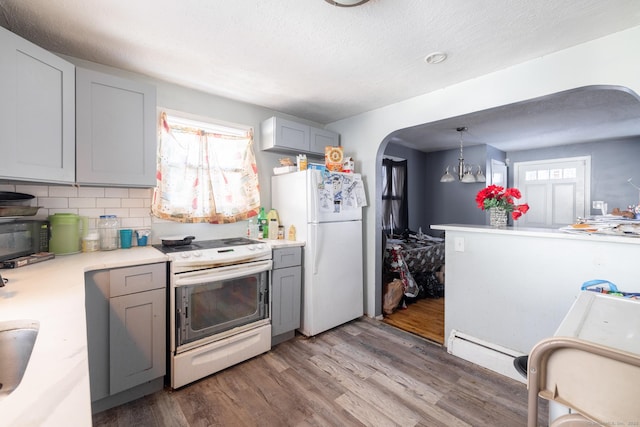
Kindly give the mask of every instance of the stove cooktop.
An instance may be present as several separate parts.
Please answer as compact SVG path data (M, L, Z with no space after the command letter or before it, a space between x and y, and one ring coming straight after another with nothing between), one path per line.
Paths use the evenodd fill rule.
M155 248L166 254L193 251L200 251L208 249L213 249L226 248L249 245L255 245L265 243L258 240L249 239L242 237L237 238L226 238L200 241L194 240L189 245L169 246L165 246L161 244L151 245Z
M167 255L172 262L173 273L178 274L198 270L270 260L272 259L272 248L267 242L240 237L241 238L230 238L198 241L194 240L189 245L173 246L151 245L156 249Z

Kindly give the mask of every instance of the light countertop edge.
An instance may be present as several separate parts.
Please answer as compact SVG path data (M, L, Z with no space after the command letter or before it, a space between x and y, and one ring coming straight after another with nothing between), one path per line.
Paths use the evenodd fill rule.
M169 261L166 256L152 247L136 247L129 249L58 256L54 259L15 269L2 269L0 273L10 281L0 291L0 322L23 319L37 320L40 324L37 339L22 381L12 393L0 400L0 426L90 426L92 422L87 349L85 305L85 272L89 271Z
M558 229L544 228L536 228L514 227L498 228L486 225L452 224L440 224L436 225L431 225L430 229L446 231L455 231L490 234L503 235L525 236L534 237L573 240L583 240L593 242L606 242L632 244L640 244L640 238L634 237L617 236L597 234L577 234L565 232Z
M276 240L264 240L274 249L288 247L301 247L305 246L305 242L303 241L293 241L287 240L280 239Z

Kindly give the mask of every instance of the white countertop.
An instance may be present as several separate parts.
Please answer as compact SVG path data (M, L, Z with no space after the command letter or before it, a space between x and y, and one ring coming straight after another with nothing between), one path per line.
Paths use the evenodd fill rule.
M168 260L165 255L151 247L135 247L130 249L59 256L54 259L15 269L1 269L0 274L10 280L5 287L0 288L0 322L9 320L32 319L40 322L38 336L27 369L19 386L8 396L0 400L0 426L90 426L92 422L87 351L84 291L84 272L109 268L164 262Z
M265 242L269 243L270 246L275 249L285 247L300 247L305 246L305 242L301 241L293 241L281 239L277 239L279 240L265 240Z
M431 225L431 229L447 231L457 231L494 234L513 235L572 240L585 240L593 242L610 242L632 244L640 244L640 238L636 237L595 234L575 234L564 232L559 229L545 228L538 228L516 227L509 226L504 228L499 228L486 225L456 224L441 224L437 225Z

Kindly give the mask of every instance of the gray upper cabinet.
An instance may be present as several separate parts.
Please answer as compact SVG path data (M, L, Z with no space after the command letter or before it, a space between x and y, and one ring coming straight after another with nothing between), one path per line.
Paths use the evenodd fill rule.
M324 156L325 146L339 146L339 135L331 131L317 128L278 117L272 117L262 122L261 127L261 144L262 150L270 151L307 154Z
M310 151L313 153L318 153L324 155L326 146L339 146L339 138L337 133L327 130L310 127Z
M18 36L0 26L0 153L0 178L33 181L73 183L75 178L75 98L74 65Z
M76 71L76 171L77 175L76 179L79 184L139 187L152 187L156 185L156 143L157 137L156 90L153 85L130 80L99 72L78 67Z

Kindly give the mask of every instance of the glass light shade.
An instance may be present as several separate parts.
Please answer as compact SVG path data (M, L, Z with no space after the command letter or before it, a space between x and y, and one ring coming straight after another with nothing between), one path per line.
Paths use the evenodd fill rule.
M476 181L476 179L474 175L469 171L467 172L466 172L461 180L461 182L466 183L475 183Z
M482 171L482 170L479 165L478 168L478 172L476 175L476 181L479 182L486 182L486 178Z
M455 181L455 179L453 175L449 172L449 167L447 167L445 173L440 179L440 182L443 183L447 183Z

